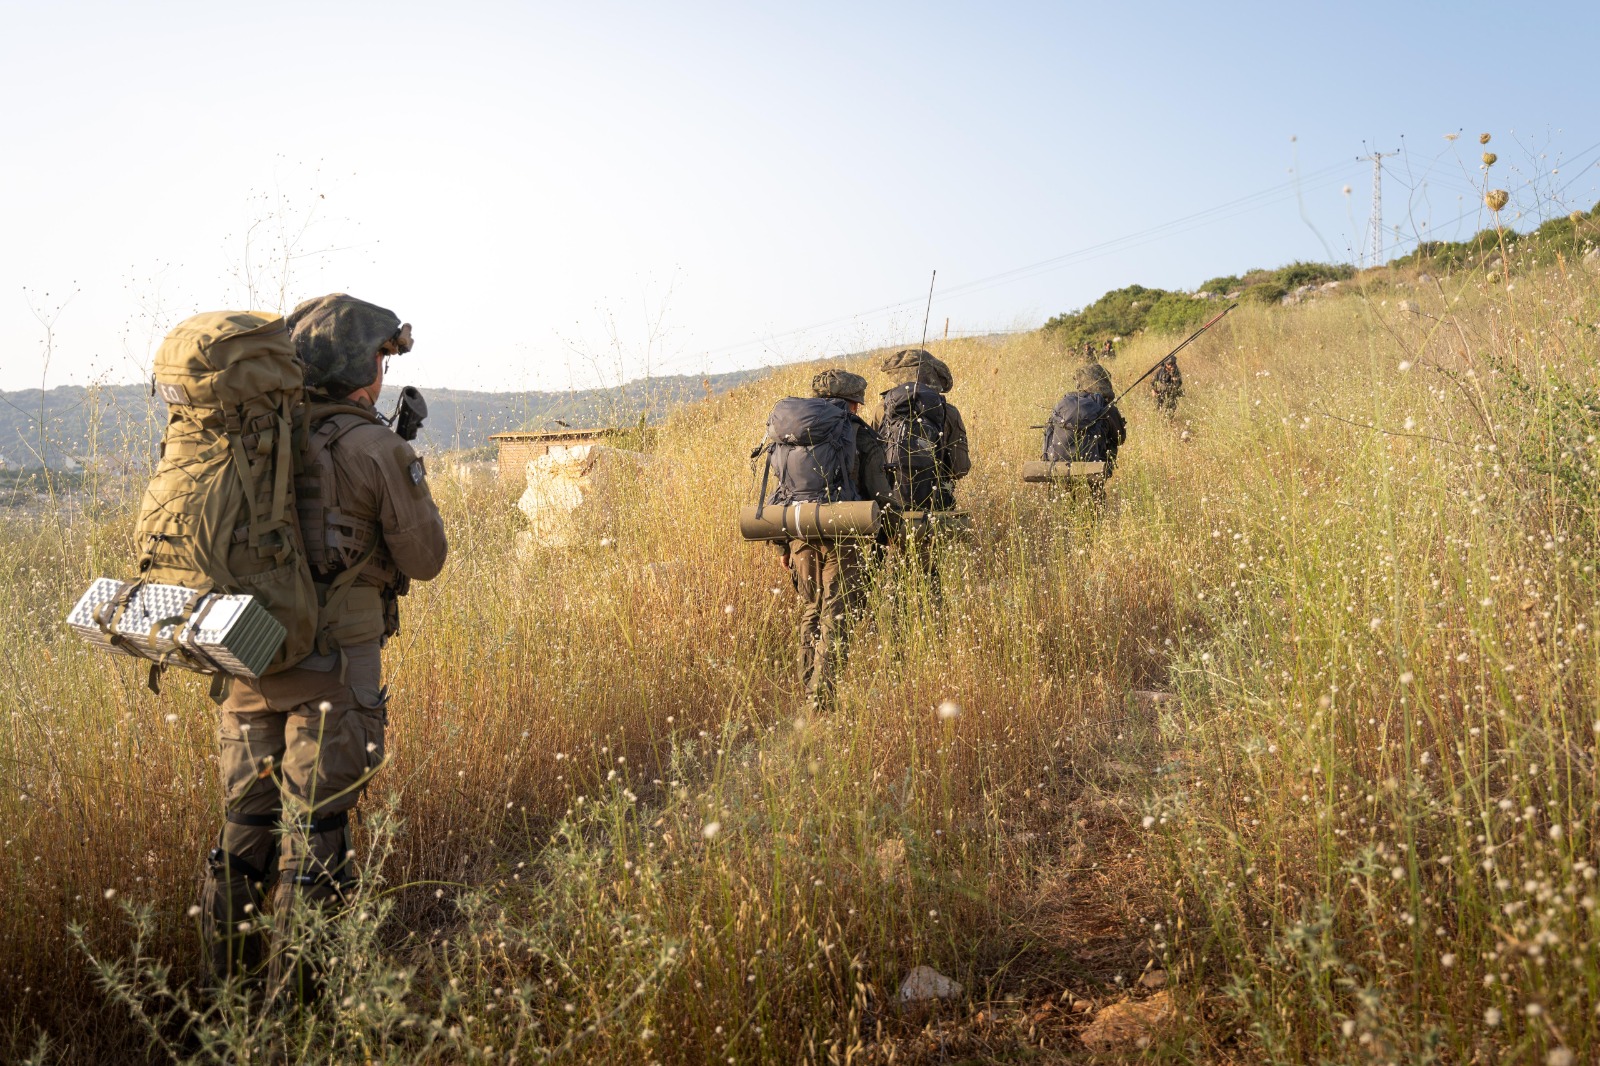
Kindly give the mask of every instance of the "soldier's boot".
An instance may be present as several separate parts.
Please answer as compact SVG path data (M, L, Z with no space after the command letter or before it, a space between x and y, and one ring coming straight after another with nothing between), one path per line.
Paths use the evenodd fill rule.
M329 949L327 924L350 899L355 889L355 866L348 836L348 812L340 812L292 829L284 837L279 881L273 899L273 940L268 983L274 995L287 995L295 1002L310 1003L319 997L323 986L325 957Z
M217 846L208 853L201 897L201 923L211 977L218 985L234 978L253 979L259 975L265 948L261 910L277 845L272 827L277 818L262 818L268 825L241 825L234 814L224 828Z

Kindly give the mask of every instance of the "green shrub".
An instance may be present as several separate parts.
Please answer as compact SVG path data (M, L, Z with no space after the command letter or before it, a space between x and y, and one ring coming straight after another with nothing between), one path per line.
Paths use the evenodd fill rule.
M1485 229L1460 242L1424 241L1406 255L1391 261L1390 265L1423 267L1444 273L1464 269L1482 269L1503 251L1512 256L1512 268L1552 265L1560 258L1570 259L1580 256L1600 239L1600 202L1588 211L1549 219L1525 234L1508 228L1503 230Z
M1279 281L1266 281L1250 285L1243 289L1241 295L1241 301L1263 304L1270 304L1277 303L1288 294L1288 288Z
M1167 294L1154 304L1145 318L1144 329L1174 334L1187 332L1213 315L1219 308L1206 301L1198 300L1182 294Z
M1184 333L1216 313L1209 302L1178 292L1133 285L1107 293L1086 308L1052 317L1042 330L1064 347L1074 348L1112 336L1127 336L1146 330L1170 333ZM1210 278L1198 290L1222 296L1237 291L1252 302L1275 303L1297 286L1347 279L1355 274L1349 265L1306 262L1297 262L1273 270L1253 269L1242 275L1227 275Z
M1241 290L1243 286L1242 279L1234 274L1212 278L1201 284L1197 291L1209 292L1214 294L1221 295Z
M1320 284L1330 281L1347 279L1353 276L1354 270L1351 266L1308 262L1296 262L1272 272L1272 279L1287 289L1292 290L1306 284Z
M1073 347L1108 336L1128 336L1144 329L1152 309L1166 301L1177 300L1194 303L1191 297L1178 293L1132 285L1108 293L1080 311L1065 313L1049 320L1043 330L1068 347Z

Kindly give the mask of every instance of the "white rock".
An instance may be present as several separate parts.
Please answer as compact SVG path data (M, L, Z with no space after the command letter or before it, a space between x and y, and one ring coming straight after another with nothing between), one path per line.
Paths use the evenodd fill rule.
M964 989L959 983L926 965L919 965L912 970L903 981L897 993L897 1001L903 1005L931 1000L952 998L960 995Z
M517 505L527 517L533 542L546 547L564 547L583 540L597 540L612 531L619 495L650 461L644 454L603 445L582 445L551 452L527 463L527 487Z
M1419 310L1418 306L1415 302L1408 300L1401 300L1398 304L1399 310L1403 313L1415 313Z

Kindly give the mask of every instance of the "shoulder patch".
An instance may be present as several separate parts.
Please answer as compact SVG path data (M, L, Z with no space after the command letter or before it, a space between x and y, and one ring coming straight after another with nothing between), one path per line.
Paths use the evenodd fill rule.
M418 456L409 444L396 438L392 453L396 467L402 474L404 483L411 488L413 495L422 496L428 492L425 484L426 470L422 457Z

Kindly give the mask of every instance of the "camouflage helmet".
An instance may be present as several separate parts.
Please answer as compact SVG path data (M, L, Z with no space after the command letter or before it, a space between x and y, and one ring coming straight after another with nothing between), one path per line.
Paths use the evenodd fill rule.
M1080 365L1074 372L1074 389L1081 392L1093 392L1108 400L1114 399L1115 393L1109 373L1097 361Z
M860 375L841 369L834 368L823 371L815 376L812 381L812 390L815 397L836 398L859 404L864 404L867 381Z
M934 388L942 393L951 391L953 387L953 377L947 364L924 349L917 348L898 351L882 363L882 368L898 385L913 381Z
M371 384L377 377L375 356L386 346L393 355L407 352L412 348L411 327L391 311L343 293L335 293L302 302L285 318L297 354L305 365L306 386L334 394L346 394Z

